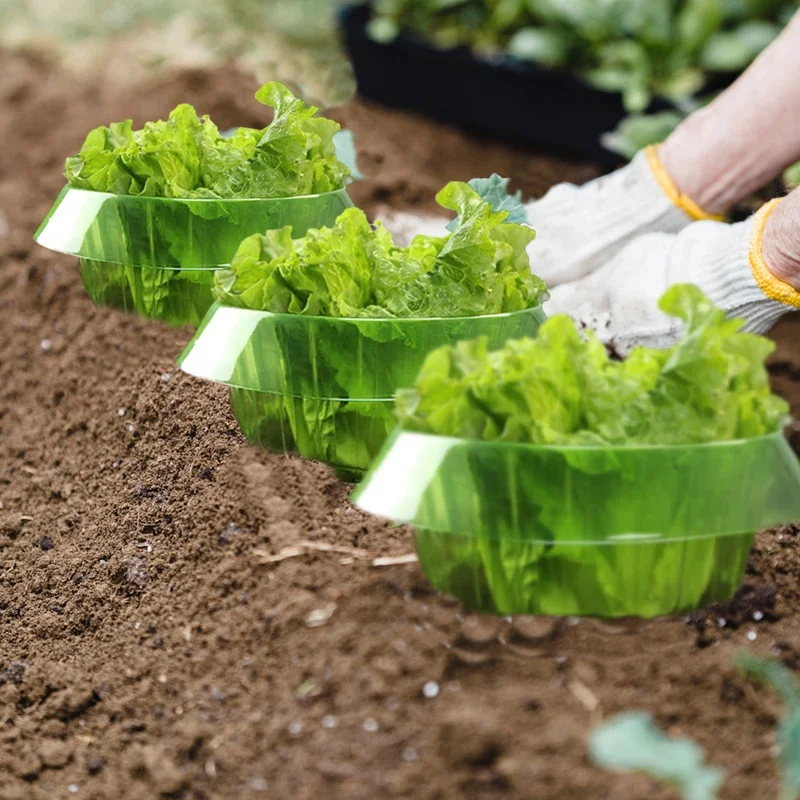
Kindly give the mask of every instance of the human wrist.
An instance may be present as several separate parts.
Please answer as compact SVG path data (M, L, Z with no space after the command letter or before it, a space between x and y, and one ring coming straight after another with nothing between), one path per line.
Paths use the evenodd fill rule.
M663 192L673 205L688 216L693 221L707 220L716 221L721 221L724 216L714 213L710 213L698 203L676 183L664 163L659 146L653 145L644 150L653 177Z
M659 154L663 165L680 191L689 197L709 215L723 216L735 204L751 194L771 179L772 168L756 155L754 148L740 146L741 137L732 136L727 125L720 120L720 114L712 106L696 112L686 119L660 147Z

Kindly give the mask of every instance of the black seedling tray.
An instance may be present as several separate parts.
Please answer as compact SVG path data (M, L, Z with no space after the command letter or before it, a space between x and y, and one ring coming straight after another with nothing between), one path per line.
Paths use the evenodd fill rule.
M403 34L387 45L370 40L366 29L371 13L369 3L345 7L340 18L342 31L354 68L360 95L392 107L419 112L441 121L451 123L469 131L498 138L521 146L563 153L612 165L620 163L620 157L601 147L600 134L613 130L626 114L619 94L599 91L568 74L504 57L491 60L477 57L467 48L442 50L408 34ZM656 100L650 110L655 111L671 107L665 102Z

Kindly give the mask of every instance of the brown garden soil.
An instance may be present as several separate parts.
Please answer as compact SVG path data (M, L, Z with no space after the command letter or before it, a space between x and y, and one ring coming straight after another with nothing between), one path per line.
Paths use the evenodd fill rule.
M196 71L120 93L106 86L77 86L33 56L0 55L0 775L2 800L77 798L527 798L657 800L674 796L643 777L605 775L586 760L586 736L597 721L625 708L649 709L670 733L692 735L729 774L723 798L777 797L778 777L772 758L779 707L769 692L744 682L731 663L744 646L800 667L800 537L793 527L759 534L743 588L732 603L684 618L613 621L479 617L430 589L417 564L381 567L345 552L313 551L272 564L263 557L304 540L367 552L371 558L412 553L411 534L361 514L348 503L349 488L322 465L260 452L245 443L222 389L180 374L173 363L190 333L92 306L81 285L75 260L39 249L30 238L62 185L62 163L92 126L130 115L139 123L166 114L178 101L190 101L224 125L265 123L251 97L256 84L231 69L214 75ZM508 149L357 101L334 115L356 131L369 181L352 187L354 200L365 207L432 208L432 195L446 180L496 172L514 175L518 186L537 196L557 180L591 178L593 169ZM780 326L774 368L776 386L800 410L800 328L793 322ZM435 698L422 693L428 681L440 687Z

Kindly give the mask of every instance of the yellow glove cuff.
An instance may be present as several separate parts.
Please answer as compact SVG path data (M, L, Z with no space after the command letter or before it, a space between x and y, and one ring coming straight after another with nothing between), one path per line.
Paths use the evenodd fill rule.
M767 202L755 215L749 253L749 260L753 276L759 288L769 298L795 308L800 308L800 293L792 286L776 277L768 268L763 258L762 251L762 240L768 219L780 202L780 198Z
M688 196L680 192L662 164L658 154L658 145L652 145L644 149L651 172L666 195L674 204L694 220L707 220L720 221L724 220L724 215L713 215L704 211Z

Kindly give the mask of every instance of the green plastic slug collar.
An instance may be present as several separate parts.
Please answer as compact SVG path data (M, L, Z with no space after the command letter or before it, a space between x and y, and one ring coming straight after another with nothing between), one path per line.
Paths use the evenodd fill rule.
M109 194L66 186L34 236L35 241L46 248L83 259L140 268L177 269L215 269L229 265L243 238L268 229L292 226L292 236L301 237L310 229L332 224L343 210L353 206L345 189L324 194L270 199L181 199Z
M560 447L477 441L396 430L354 495L354 503L364 511L415 527L420 562L434 585L480 610L506 614L520 613L652 616L683 611L731 596L740 582L755 531L800 519L800 466L782 434L775 434L752 439L686 446Z

